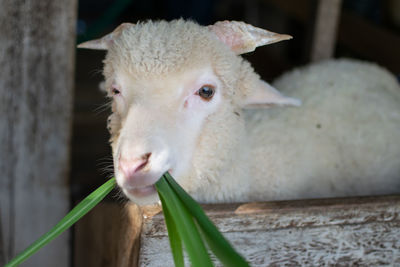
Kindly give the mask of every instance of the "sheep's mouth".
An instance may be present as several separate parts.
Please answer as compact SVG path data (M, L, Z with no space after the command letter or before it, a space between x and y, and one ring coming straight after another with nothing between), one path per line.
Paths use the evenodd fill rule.
M157 191L154 183L153 185L150 185L142 187L131 188L126 190L128 194L140 198L146 197L154 194L158 192Z
M155 185L157 182L162 176L163 175L156 175L153 177L147 177L147 184L140 185L136 184L137 185L133 184L126 183L121 185L121 189L122 188L124 193L130 198L137 199L137 200L142 199L156 195L157 195L157 190ZM168 168L168 172L173 172L173 170ZM155 180L154 177L159 177ZM164 173L166 172L161 172Z

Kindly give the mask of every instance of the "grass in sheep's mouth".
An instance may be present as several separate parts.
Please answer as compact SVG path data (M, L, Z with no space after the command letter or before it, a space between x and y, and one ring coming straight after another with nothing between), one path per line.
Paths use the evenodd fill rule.
M168 172L155 184L161 201L175 266L179 267L184 265L183 246L186 250L192 266L213 266L202 237L205 239L210 249L225 266L250 266L233 248L217 229L205 214L200 205L178 185ZM51 241L71 226L100 202L116 185L115 178L112 178L93 192L68 213L60 222L26 249L4 266L5 267L17 266L35 253L42 247Z
M200 205L178 185L168 172L155 184L160 197L169 236L171 248L173 255L175 266L184 266L182 244L183 243L191 262L192 266L213 266L201 237L203 236L212 251L225 266L249 266L247 262L238 254L205 214Z

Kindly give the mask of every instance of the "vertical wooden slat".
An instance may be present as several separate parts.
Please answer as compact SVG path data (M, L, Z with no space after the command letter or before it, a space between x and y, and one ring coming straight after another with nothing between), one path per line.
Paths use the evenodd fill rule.
M311 61L319 61L325 59L331 58L333 55L336 42L336 32L340 15L341 4L341 0L319 0L318 5L314 29L314 33L311 54Z
M0 198L0 265L9 260L55 224L68 211L69 203L68 174L72 100L76 9L76 0L59 1L45 0L0 0L0 117ZM68 235L64 234L21 266L50 266L65 267L69 265Z

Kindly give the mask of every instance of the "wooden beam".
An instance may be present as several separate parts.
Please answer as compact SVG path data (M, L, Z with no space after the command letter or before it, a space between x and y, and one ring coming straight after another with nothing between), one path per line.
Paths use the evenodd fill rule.
M332 265L349 266L359 265L364 266L376 266L380 265L397 266L400 262L400 196L381 196L377 197L362 197L268 202L204 205L205 212L231 242L250 262L254 266L273 266L277 265L304 266L328 266ZM163 216L156 207L146 210L147 217L142 221L142 213L134 204L128 203L125 208L120 204L103 202L76 224L75 251L74 267L95 267L117 266L121 267L144 266L174 266Z
M307 200L238 204L204 206L207 214L220 230L253 266L382 266L396 266L400 264L400 196L389 196L385 197L375 197ZM140 260L140 266L173 266L173 262L166 230L162 213L144 222L141 241Z
M76 0L57 1L49 0L0 0L0 67L0 172L2 176L0 180L0 266L8 261L49 229L66 214L69 208L69 188L68 184L69 150L72 106L75 40ZM68 234L64 234L26 262L25 266L47 266L68 267L70 254Z
M337 26L339 21L341 6L341 0L318 0L318 6L314 26L314 30L312 46L311 51L311 61L315 62L333 57L336 44Z

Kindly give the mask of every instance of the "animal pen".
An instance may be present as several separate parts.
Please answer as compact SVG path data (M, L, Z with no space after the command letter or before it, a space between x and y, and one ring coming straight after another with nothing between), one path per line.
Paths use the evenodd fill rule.
M70 205L68 184L69 148L72 127L87 129L76 133L79 138L93 139L97 142L107 142L107 136L95 135L105 123L105 117L100 126L90 120L90 114L81 113L72 120L76 4L76 0L60 1L40 0L16 1L0 0L0 29L3 36L0 40L2 70L0 76L2 121L0 121L1 153L0 169L2 173L0 192L0 264L4 263L56 223L68 210ZM400 195L344 198L205 205L205 211L221 231L253 266L323 266L327 265L350 266L400 266ZM162 215L150 207L143 211L133 204L123 204L105 200L74 226L74 239L64 234L27 262L24 266L172 266L167 234ZM400 74L400 60L398 50L400 46L400 36L394 32L376 26L346 11L342 12L340 0L296 1L259 0L245 5L250 20L257 11L256 3L265 2L292 18L305 23L312 17L312 37L308 44L310 61L318 61L332 57L337 43L357 50L359 54L370 60L377 62ZM72 162L77 166L88 152L78 147L72 150ZM90 99L89 93L80 91L75 93ZM77 102L76 106L85 106L84 102ZM81 170L82 178L89 171ZM98 149L94 144L89 150Z

